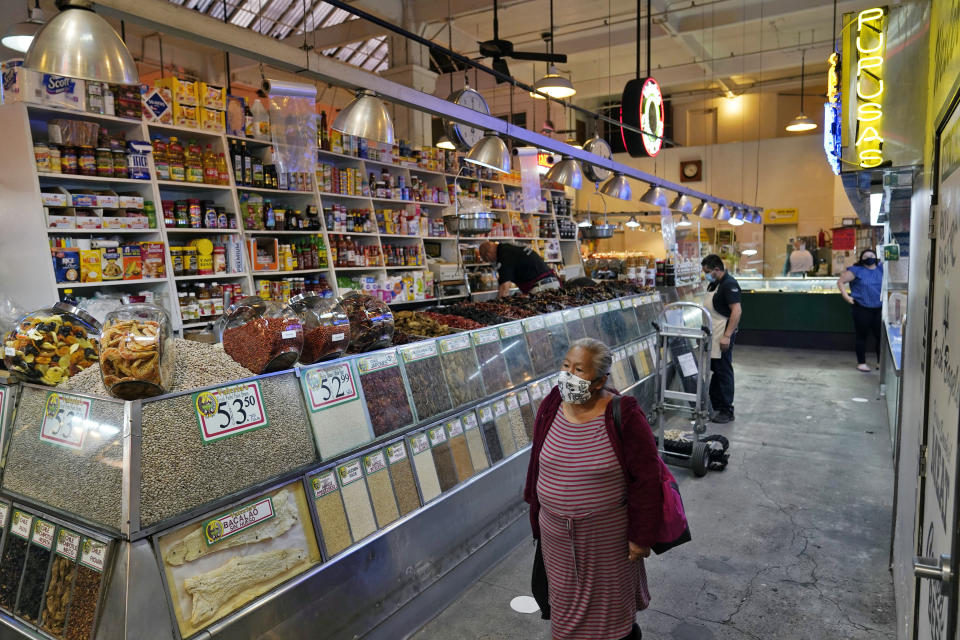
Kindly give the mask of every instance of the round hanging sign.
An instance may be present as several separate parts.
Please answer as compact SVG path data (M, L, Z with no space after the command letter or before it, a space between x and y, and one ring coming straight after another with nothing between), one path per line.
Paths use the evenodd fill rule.
M658 82L652 77L630 80L626 85L622 94L620 118L622 123L639 129L645 133L641 134L621 128L621 133L625 148L632 157L655 157L662 148L665 128L664 105L662 93Z

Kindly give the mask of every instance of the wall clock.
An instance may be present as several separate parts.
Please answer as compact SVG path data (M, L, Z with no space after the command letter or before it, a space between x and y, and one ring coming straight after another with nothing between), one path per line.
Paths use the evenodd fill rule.
M595 136L586 141L583 146L583 150L597 155L605 159L612 159L612 151L610 145L602 138ZM583 170L585 176L592 182L598 183L607 179L611 174L610 170L605 168L596 166L588 163L584 163Z
M691 161L680 161L680 182L698 182L702 180L702 160L693 160Z
M473 126L449 120L445 120L447 135L458 149L466 152L484 136L484 130ZM453 93L448 97L448 101L486 115L490 115L490 109L484 97L478 92L467 85L462 89Z
M621 129L624 145L631 157L655 157L662 149L665 127L664 102L660 87L654 77L631 79L626 85L622 94L620 116L621 123L640 129L643 134Z

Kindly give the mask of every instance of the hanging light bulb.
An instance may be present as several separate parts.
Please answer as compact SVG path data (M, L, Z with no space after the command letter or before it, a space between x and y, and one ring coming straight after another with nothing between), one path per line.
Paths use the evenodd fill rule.
M682 213L680 220L676 224L677 227L689 227L693 225L688 218L687 213Z
M668 202L667 194L664 189L656 185L651 185L649 189L640 197L640 201L655 207L663 207L667 206Z
M551 65L548 70L548 73L535 82L533 86L536 91L530 92L530 96L537 99L546 99L540 93L545 94L553 98L562 99L570 97L576 94L576 90L573 86L571 81L559 74L555 66Z
M578 227L583 228L588 228L593 226L592 221L590 218L589 213L586 218L582 220L578 223Z
M0 42L3 46L21 53L27 52L35 36L43 25L43 13L39 6L39 0L36 0L35 7L29 10L28 19L25 21L13 24L0 39Z
M499 136L492 132L487 132L470 150L463 160L503 173L510 173L510 155L506 144Z
M712 219L714 215L714 210L713 206L708 201L704 200L697 206L697 208L693 211L693 215L697 216L703 219Z
M444 135L436 142L435 146L438 148L448 150L455 150L456 146L453 143L448 136Z
M809 131L817 128L817 124L810 118L805 115L803 107L804 103L805 75L805 50L802 50L802 57L801 82L801 98L800 113L787 124L786 131L791 132L796 132Z
M604 195L627 201L632 200L632 189L629 180L623 174L616 172L605 182L600 187L600 192Z
M348 135L359 137L387 144L394 144L394 129L392 121L383 102L371 92L361 89L356 92L355 99L339 112L332 125L332 129Z
M629 219L624 223L626 227L633 228L637 228L641 226L639 222L637 221L635 216L631 215Z
M546 177L548 181L556 182L573 188L578 189L582 186L583 179L583 175L580 163L576 160L568 156L563 156L562 160L558 162L547 172Z
M691 199L684 194L680 193L677 196L669 206L670 209L676 212L687 214L693 212L693 203Z

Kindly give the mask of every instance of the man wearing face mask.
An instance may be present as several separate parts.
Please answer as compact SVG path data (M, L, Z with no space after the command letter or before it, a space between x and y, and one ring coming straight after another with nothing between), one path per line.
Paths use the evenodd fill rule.
M741 304L741 291L738 283L725 269L721 258L713 253L703 259L701 263L708 285L703 306L710 312L712 321L711 368L712 373L709 390L710 399L714 412L710 421L717 423L728 423L734 421L734 374L732 364L732 351L736 333L742 313Z

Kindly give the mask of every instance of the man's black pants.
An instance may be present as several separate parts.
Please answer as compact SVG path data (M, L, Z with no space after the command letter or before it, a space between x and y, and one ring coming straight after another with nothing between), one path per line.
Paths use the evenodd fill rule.
M736 333L731 339L729 348L725 351L721 351L721 358L711 358L711 377L709 391L711 403L715 412L722 413L734 414L734 374L732 364L732 354Z

